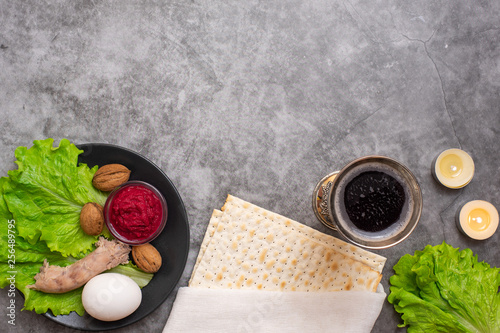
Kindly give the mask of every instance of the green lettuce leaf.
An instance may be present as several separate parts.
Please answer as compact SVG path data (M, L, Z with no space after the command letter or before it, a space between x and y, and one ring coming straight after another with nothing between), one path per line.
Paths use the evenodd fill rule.
M470 249L459 250L443 242L441 245L433 246L428 245L423 251L416 251L413 256L407 254L401 258L394 268L395 273L390 279L391 286L388 301L393 304L396 311L402 315L403 322L400 326L408 326L408 332L500 332L500 269L492 267L484 262L480 262Z
M39 239L45 241L50 250L59 252L64 256L70 255L76 258L80 258L90 251L98 236L89 236L82 231L79 222L79 214L84 204L88 202L96 202L103 205L108 195L92 187L92 178L98 166L90 169L84 164L77 164L78 155L83 152L65 139L61 140L59 147L53 147L53 139L35 140L32 148L20 147L15 150L16 162L19 168L8 172L10 181L4 185L4 195L9 209L15 220L23 221L18 226L19 235L34 245Z
M0 193L0 288L9 287L9 292L12 292L11 284L24 294L24 310L34 310L38 313L44 313L51 310L54 315L67 314L73 311L77 312L79 315L83 315L84 311L81 299L81 288L64 294L46 294L39 291L29 289L25 286L35 283L34 277L39 271L45 258L52 264L64 267L76 261L76 259L69 257L65 257L57 252L51 252L46 243L41 241L31 244L23 238L19 236L18 227L18 223L13 217L7 207L2 190ZM0 178L0 190L8 182L8 178Z
M108 273L116 273L125 275L129 277L136 282L139 286L141 288L145 287L150 281L153 278L154 274L145 272L140 269L136 266L130 262L125 265L120 265L113 268L105 272Z

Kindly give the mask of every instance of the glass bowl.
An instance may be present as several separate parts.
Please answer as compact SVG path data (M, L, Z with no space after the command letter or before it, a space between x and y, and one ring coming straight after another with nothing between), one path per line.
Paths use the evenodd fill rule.
M168 213L167 203L164 197L154 186L142 181L129 181L114 189L108 197L104 206L104 216L106 225L111 234L118 240L129 245L141 245L152 241L162 232L166 224Z

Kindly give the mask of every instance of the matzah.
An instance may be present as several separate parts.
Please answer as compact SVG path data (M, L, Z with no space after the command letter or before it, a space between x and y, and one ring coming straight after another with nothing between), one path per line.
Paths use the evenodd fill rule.
M271 212L230 195L221 211L215 211L208 226L189 285L191 287L294 291L318 291L363 290L375 291L381 278L381 271L385 262L385 258L361 249L279 215Z
M210 242L212 237L216 230L219 220L222 218L223 212L215 209L213 211L202 242L200 246L200 249L194 266L192 275L189 284L190 284L196 270Z

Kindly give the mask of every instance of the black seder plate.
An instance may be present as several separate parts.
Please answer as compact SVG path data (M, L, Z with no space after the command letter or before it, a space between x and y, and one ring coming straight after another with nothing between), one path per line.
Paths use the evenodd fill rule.
M173 184L163 171L146 158L130 150L118 146L101 143L90 143L77 145L77 147L85 151L79 156L79 163L85 163L90 167L97 165L101 166L106 164L115 163L123 164L131 170L130 180L140 180L150 183L160 191L166 199L168 207L168 217L166 225L163 231L152 243L162 255L162 266L147 286L142 289L142 302L138 309L131 315L119 321L106 322L95 319L86 313L82 317L73 312L68 315L54 316L51 312L47 312L45 316L62 325L80 330L95 331L115 329L129 325L144 318L162 304L173 290L180 279L186 264L189 247L189 225L184 205L180 196Z

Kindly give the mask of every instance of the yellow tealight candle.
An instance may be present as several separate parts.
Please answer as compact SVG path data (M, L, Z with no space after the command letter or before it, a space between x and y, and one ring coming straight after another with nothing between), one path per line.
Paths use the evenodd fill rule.
M499 223L499 215L497 210L491 203L481 200L475 200L467 203L461 208L457 217L457 226L463 233L472 238L478 240L483 240L492 236L495 232Z
M456 189L464 187L472 180L474 173L474 163L471 157L464 151L459 149L453 148L444 151L438 155L433 164L432 172L437 181L449 188Z

